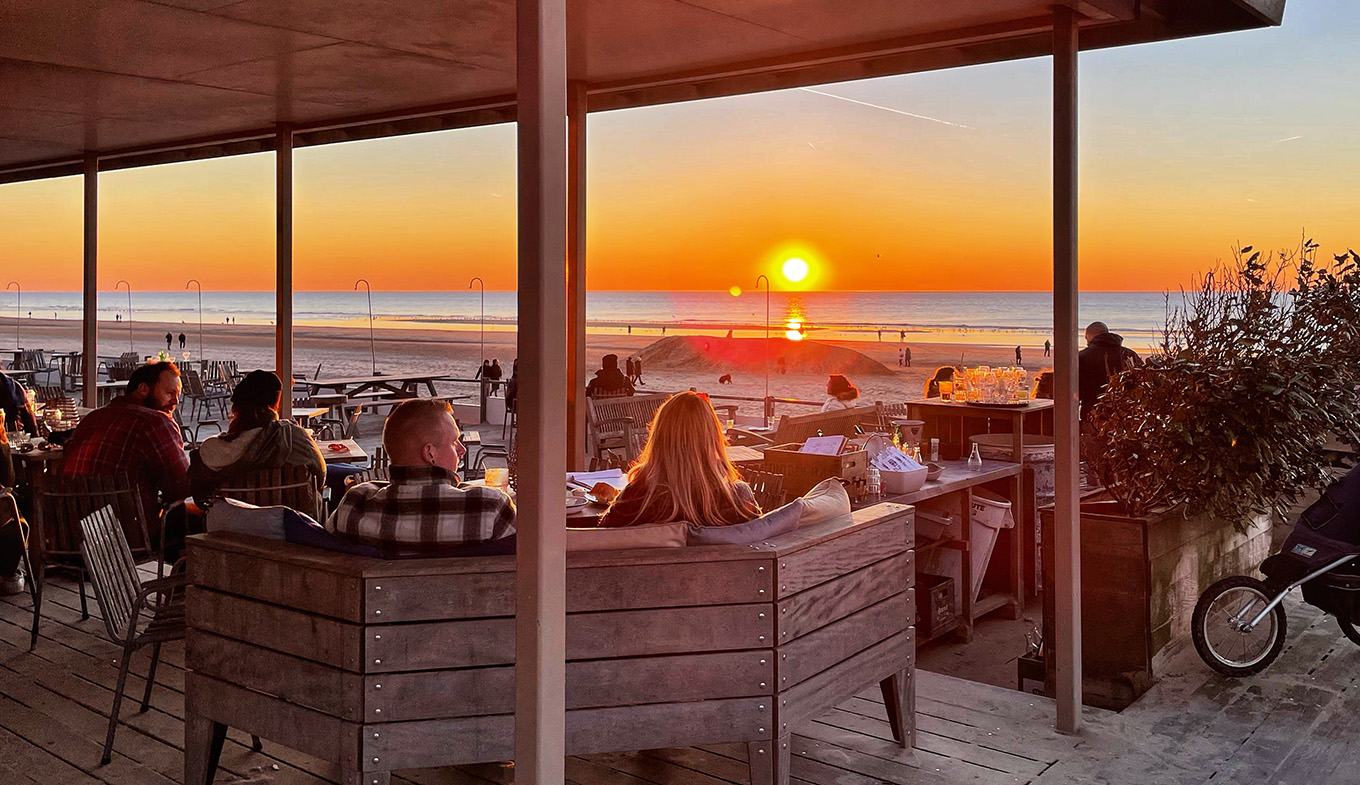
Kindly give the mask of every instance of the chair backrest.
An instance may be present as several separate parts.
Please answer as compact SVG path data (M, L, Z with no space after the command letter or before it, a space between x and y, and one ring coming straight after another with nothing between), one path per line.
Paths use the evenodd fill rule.
M139 355L135 352L123 352L120 356L118 363L127 363L135 365L139 362Z
M323 519L322 502L319 486L308 468L304 466L286 466L246 473L230 479L218 487L217 495L259 506L283 505L308 515L319 521Z
M876 401L872 411L866 411L863 419L860 424L866 432L891 432L892 419L903 419L907 416L905 403L887 403ZM859 407L865 409L869 407Z
M672 396L668 393L655 393L642 395L587 398L587 439L591 454L598 458L602 450L623 449L622 465L628 465L637 457L646 441L649 425L661 405Z
M79 524L82 535L81 553L110 637L120 642L128 637L132 614L141 586L135 563L123 531L112 506L105 506L82 518Z
M120 359L108 368L108 376L110 381L126 381L130 379L137 366L136 362L127 360Z
M768 512L781 506L785 503L784 481L784 474L746 466L739 466L738 471L746 483L751 487L754 492L756 500L762 510Z
M131 547L139 554L154 555L150 539L140 491L127 475L106 476L62 477L59 481L52 477L38 492L36 523L37 536L33 539L48 557L77 558L80 554L80 520L97 510L111 506L116 520L138 532L140 541Z
M800 442L820 434L826 436L838 435L851 436L856 435L858 427L866 416L874 416L876 410L872 405L828 412L819 412L803 415L785 415L779 420L774 437L774 444L786 444Z
M38 402L45 403L65 397L65 392L63 388L59 386L34 386L34 396Z
M206 392L203 381L197 370L187 368L181 370L183 393L185 397L194 398L201 398L205 396Z

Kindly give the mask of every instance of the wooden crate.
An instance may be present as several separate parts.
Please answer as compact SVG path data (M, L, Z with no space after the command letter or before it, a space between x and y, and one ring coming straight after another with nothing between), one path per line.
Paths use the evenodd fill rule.
M919 628L922 640L927 640L954 629L958 624L958 618L955 612L954 580L950 577L918 572L916 596Z
M855 450L836 455L827 455L800 453L801 442L767 447L764 452L764 470L783 474L786 497L791 499L804 494L817 484L826 479L836 477L848 481L847 490L852 501L857 502L863 500L867 494L868 456L864 450Z

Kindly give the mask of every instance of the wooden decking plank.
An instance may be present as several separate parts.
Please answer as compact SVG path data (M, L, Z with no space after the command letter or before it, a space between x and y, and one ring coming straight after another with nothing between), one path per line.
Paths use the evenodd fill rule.
M1051 762L1043 762L934 734L918 728L917 751L931 752L943 757L961 760L973 765L1018 776L1027 779L1042 773ZM890 726L886 719L870 717L840 709L836 709L819 718L818 722L856 733L890 746L869 745L891 756L892 749L905 754L893 740Z
M0 759L9 765L29 773L34 781L43 785L99 785L99 781L54 755L0 726Z
M992 725L985 729L956 719L931 713L918 695L916 724L919 731L1030 760L1042 764L1051 764L1071 750L1073 743L1050 737L1041 729L1030 728L1023 732L1010 732L992 719ZM886 717L883 705L856 697L840 705L838 709L878 720ZM936 703L936 707L958 708Z
M692 747L686 748L647 750L642 752L643 756L666 762L695 772L696 776L708 778L708 782L734 783L744 785L749 780L749 770L746 762L740 761L699 748ZM705 780L696 780L697 783Z
M103 743L93 741L67 727L52 717L22 704L7 696L0 696L0 713L6 730L47 751L64 762L109 785L172 785L174 781L122 754L115 754L108 765L99 765Z
M747 775L746 764L736 764L735 769L740 772L740 779L722 779L709 773L667 759L665 755L652 754L657 751L644 751L585 756L587 760L649 783L661 785L727 785L733 782L744 782ZM707 761L721 761L731 763L730 759L712 756Z
M800 727L797 736L810 742L855 751L861 754L879 757L922 774L942 777L951 782L1013 783L1027 781L1026 779L919 748L904 751L893 742L868 736L830 724L823 718ZM802 750L802 746L796 746L795 751Z

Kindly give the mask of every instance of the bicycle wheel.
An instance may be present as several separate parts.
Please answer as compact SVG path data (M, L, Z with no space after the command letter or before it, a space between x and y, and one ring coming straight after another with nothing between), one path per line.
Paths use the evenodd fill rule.
M1337 616L1337 622L1346 638L1356 645L1360 645L1360 631L1357 631L1351 620Z
M1286 616L1281 604L1252 628L1247 626L1268 604L1273 596L1262 581L1246 576L1232 576L1214 583L1199 597L1192 619L1192 636L1197 652L1207 665L1221 674L1236 677L1253 675L1266 668L1281 653L1286 637Z

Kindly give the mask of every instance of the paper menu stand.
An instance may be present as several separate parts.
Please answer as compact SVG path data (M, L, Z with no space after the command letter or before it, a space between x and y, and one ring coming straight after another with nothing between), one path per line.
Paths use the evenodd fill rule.
M921 469L921 465L908 456L896 447L889 446L873 457L870 462L882 471L905 472Z
M809 437L798 451L801 453L827 455L840 455L848 439L842 435L833 435L831 436Z

